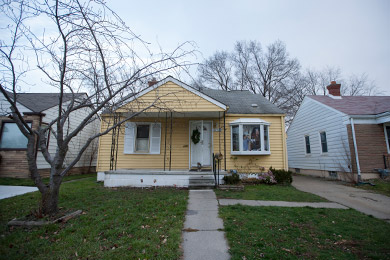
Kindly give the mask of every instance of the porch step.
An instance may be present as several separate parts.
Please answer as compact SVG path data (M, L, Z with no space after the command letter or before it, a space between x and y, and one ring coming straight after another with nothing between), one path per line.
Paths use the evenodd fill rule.
M189 178L189 188L192 189L210 189L215 187L215 183L214 176L209 176L211 175L205 176L206 175L201 175L199 176L193 176Z

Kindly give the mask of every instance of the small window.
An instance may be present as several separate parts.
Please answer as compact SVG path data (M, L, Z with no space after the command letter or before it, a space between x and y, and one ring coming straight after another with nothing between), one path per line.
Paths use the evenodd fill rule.
M390 154L390 126L386 126L386 130L387 140L388 150Z
M310 142L310 138L307 134L305 137L306 154L311 154Z
M139 152L149 152L149 133L150 125L137 125L136 134L136 151Z
M268 130L268 125L264 125L264 149L265 151L269 151L269 145Z
M26 149L27 147L28 139L22 133L18 127L16 123L10 122L4 122L2 126L0 144L0 148L3 149ZM31 127L31 122L27 124Z
M321 143L322 153L327 153L328 151L327 143L326 132L320 132L320 139Z
M233 151L239 151L239 126L237 125L232 127L232 135Z

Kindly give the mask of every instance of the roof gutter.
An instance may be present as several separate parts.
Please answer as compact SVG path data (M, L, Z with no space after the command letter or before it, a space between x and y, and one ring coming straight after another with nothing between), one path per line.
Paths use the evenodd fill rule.
M351 116L350 120L352 132L353 141L354 145L355 156L357 168L358 174L358 183L362 182L361 181L361 172L359 160L358 153L356 138L356 136L354 126L354 122L352 117Z

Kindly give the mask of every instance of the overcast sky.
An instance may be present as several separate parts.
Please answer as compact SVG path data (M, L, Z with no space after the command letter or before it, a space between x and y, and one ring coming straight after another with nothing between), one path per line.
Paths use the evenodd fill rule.
M145 40L154 44L158 43L163 49L168 51L184 41L195 41L202 55L198 57L198 63L218 50L232 51L235 41L242 40L258 40L265 46L278 39L286 43L287 49L292 57L296 57L304 68L309 67L319 69L327 66L339 67L345 75L367 73L380 89L390 95L390 0L334 0L318 1L308 0L230 1L212 1L208 0L184 1L180 0L170 1L132 1L110 0L107 4L114 9L133 31Z

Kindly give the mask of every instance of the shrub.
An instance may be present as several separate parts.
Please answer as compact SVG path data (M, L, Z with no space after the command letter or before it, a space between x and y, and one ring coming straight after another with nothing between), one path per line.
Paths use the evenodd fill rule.
M273 172L269 170L268 172L262 172L258 174L258 178L262 183L269 184L276 184L277 182L274 175L273 176Z
M275 177L276 182L279 184L291 184L292 182L292 173L291 171L287 171L282 169L278 169L278 170L271 167L270 170L273 174Z
M240 182L240 178L238 174L236 173L231 174L233 175L227 175L223 177L223 180L225 184L236 184Z

